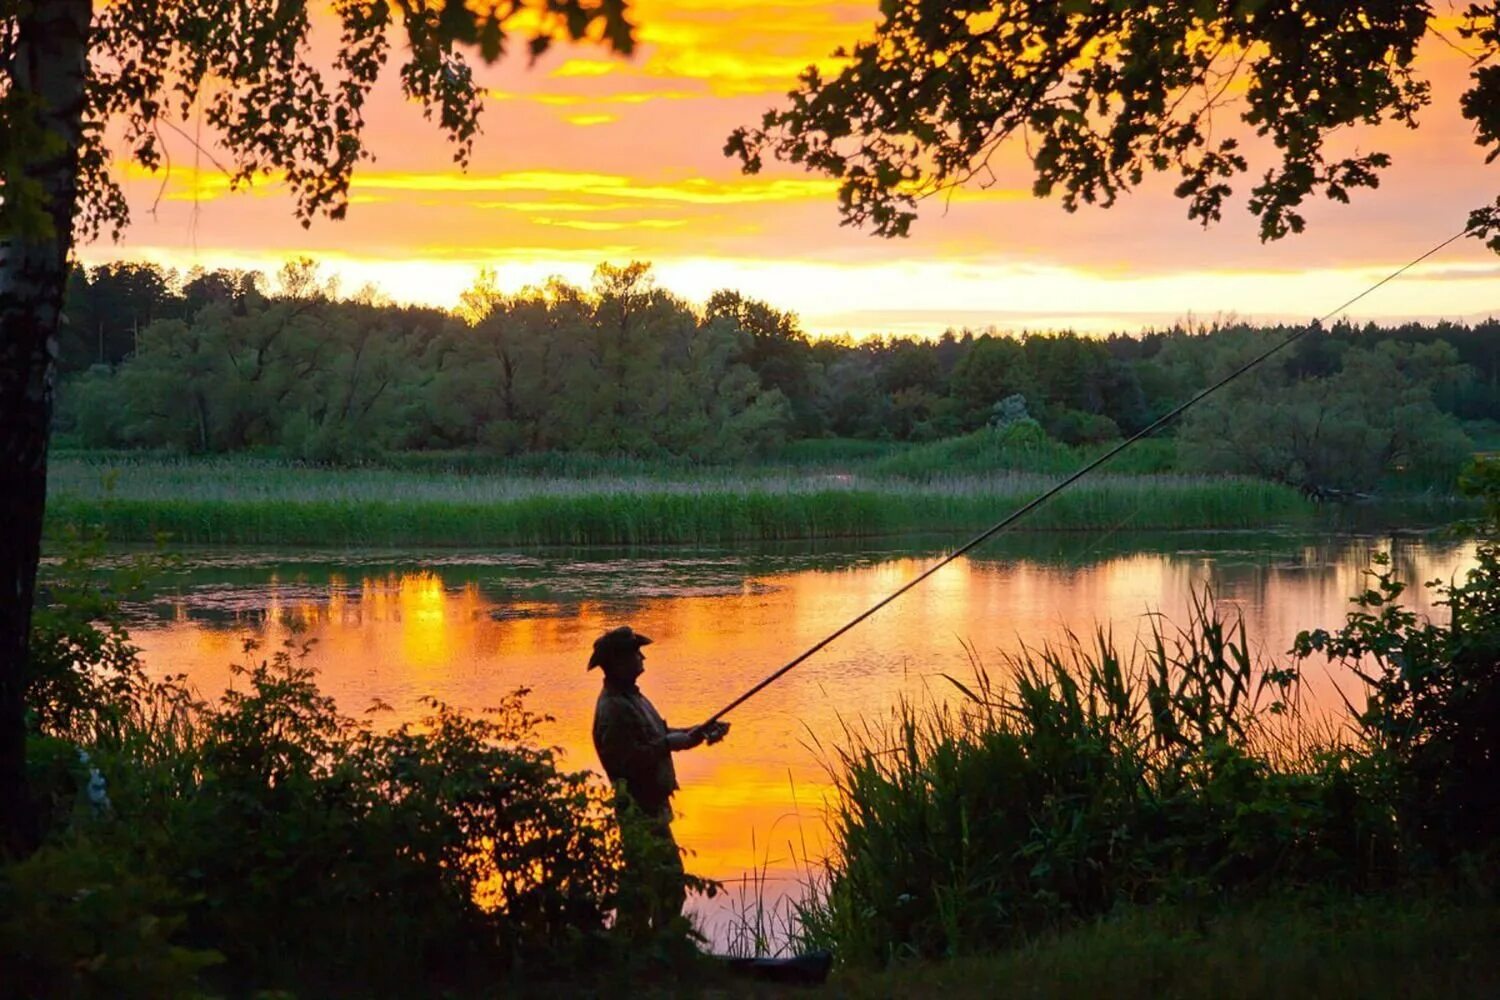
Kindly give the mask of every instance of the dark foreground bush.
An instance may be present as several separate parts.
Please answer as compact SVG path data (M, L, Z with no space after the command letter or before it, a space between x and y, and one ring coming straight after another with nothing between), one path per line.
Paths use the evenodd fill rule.
M68 886L74 898L111 893L110 911L98 918L79 908L80 940L56 942L55 968L30 970L43 979L70 961L116 963L121 928L151 924L172 944L224 958L219 973L225 984L359 994L463 987L502 979L521 965L554 974L585 952L608 948L604 933L614 899L618 847L605 790L585 774L561 771L552 751L536 746L536 718L524 709L519 692L492 713L472 718L437 704L424 723L381 734L338 714L289 650L240 672L245 686L211 707L179 698L153 725L125 729L122 741L91 746L87 763L71 773L79 805L51 850L6 874L3 888L17 907L44 909L65 923L55 904L56 879L33 880L27 873L53 865L76 872ZM87 800L91 765L104 777L108 801ZM156 956L165 968L178 966L182 953L171 949Z
M536 736L540 718L525 709L522 690L478 717L433 702L425 721L383 732L338 713L292 645L239 667L234 687L213 705L192 699L175 681L148 682L123 631L78 616L115 610L97 587L65 583L48 593L48 610L38 617L30 762L37 804L50 830L46 847L25 861L0 868L0 974L23 995L171 995L211 987L235 993L284 988L306 995L414 995L492 990L515 977L577 979L578 970L617 966L624 952L608 929L617 893L620 836L606 787L586 773L566 771Z

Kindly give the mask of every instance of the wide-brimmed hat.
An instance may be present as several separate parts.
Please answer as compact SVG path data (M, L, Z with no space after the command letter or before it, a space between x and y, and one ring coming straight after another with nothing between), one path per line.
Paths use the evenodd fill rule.
M601 667L623 655L627 655L652 642L648 636L635 632L630 626L621 626L605 633L595 640L591 657L588 662L587 669Z

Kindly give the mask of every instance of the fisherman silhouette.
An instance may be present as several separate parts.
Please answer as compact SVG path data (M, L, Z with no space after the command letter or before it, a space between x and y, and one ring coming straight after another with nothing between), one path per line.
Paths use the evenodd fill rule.
M641 648L652 640L624 625L603 634L595 641L588 668L601 667L604 678L593 721L593 742L604 770L617 789L616 809L620 811L624 864L616 925L632 933L664 929L680 916L685 899L684 868L671 828L671 796L678 787L671 754L720 741L729 731L729 723L713 722L686 729L669 727L636 684L645 667Z

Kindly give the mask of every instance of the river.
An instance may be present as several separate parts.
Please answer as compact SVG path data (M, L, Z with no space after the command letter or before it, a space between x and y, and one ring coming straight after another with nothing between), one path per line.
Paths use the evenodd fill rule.
M391 706L388 722L418 717L422 695L477 710L519 686L530 687L529 706L556 718L544 731L574 768L596 767L588 730L600 675L584 671L592 639L623 622L652 637L641 687L673 725L693 724L929 566L953 539L902 538L855 545L763 545L731 550L546 550L523 552L432 552L188 549L180 566L128 609L133 636L153 673L184 673L207 696L223 689L248 637L262 640L261 656L291 635L315 641L306 656L342 709L356 715L377 699ZM1472 560L1472 546L1437 536L1303 536L1262 532L1157 535L1122 533L1006 535L936 574L736 711L727 741L680 756L676 833L696 874L734 880L758 870L766 904L783 907L803 868L800 859L824 854L823 807L831 788L820 746L838 742L843 726L884 720L901 697L940 701L959 695L942 674L972 678L975 660L998 673L1007 653L1105 625L1127 647L1152 611L1183 623L1193 595L1209 587L1223 609L1243 616L1253 647L1269 658L1280 658L1299 629L1339 624L1376 551L1390 552L1398 577L1413 584L1462 572ZM731 881L729 897L692 904L711 934L722 942L751 889ZM1307 675L1307 693L1318 711L1342 712L1336 685L1357 696L1351 681L1317 669ZM1430 611L1430 594L1413 585L1409 602Z

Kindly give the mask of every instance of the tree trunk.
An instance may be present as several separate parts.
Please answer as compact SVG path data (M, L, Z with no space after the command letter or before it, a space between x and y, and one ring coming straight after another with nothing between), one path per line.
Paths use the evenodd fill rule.
M72 239L87 66L87 38L91 15L91 0L47 0L18 7L13 63L7 67L12 96L20 98L21 114L33 114L45 132L62 140L61 147L25 161L4 179L7 187L24 178L41 184L51 233L7 233L0 245L0 725L0 850L19 855L35 847L39 833L27 789L25 751L25 697L30 629L46 491L46 459L52 412L57 339Z

